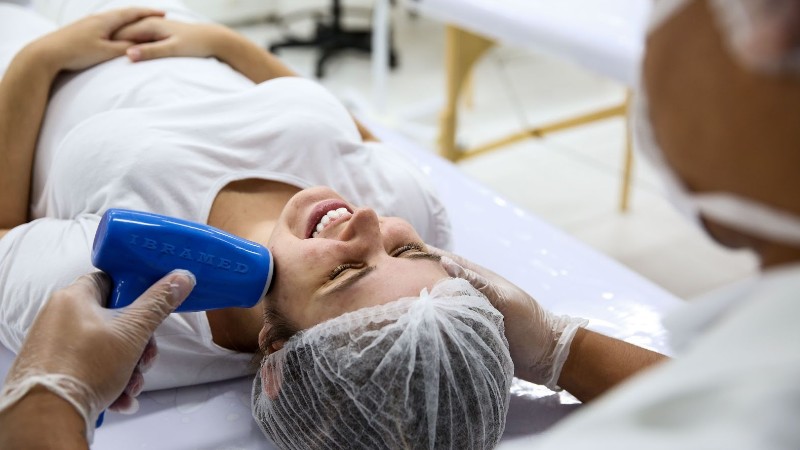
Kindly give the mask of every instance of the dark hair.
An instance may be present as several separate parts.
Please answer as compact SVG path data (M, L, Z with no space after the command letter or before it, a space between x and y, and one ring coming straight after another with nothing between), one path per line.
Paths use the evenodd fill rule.
M275 306L273 302L266 302L264 317L264 322L270 325L263 344L260 344L259 349L254 355L249 364L250 368L254 370L258 369L264 357L268 356L270 347L275 343L282 341L286 342L293 336L299 332L299 327L297 327Z

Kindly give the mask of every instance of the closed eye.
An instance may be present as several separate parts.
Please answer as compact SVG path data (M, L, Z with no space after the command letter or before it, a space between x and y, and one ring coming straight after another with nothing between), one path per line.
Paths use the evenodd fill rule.
M341 264L338 266L331 272L329 276L330 280L333 280L343 273L349 269L351 269L357 266L357 264L349 263L344 263L346 264Z
M389 256L396 257L413 250L420 252L424 252L424 246L419 243L408 243L394 250Z
M334 283L322 293L322 297L328 297L340 292L342 292L354 285L360 280L366 278L369 274L377 269L377 266L368 266L358 263L346 263L338 266L331 272L330 277L332 281L346 271L352 270L353 274L344 278L342 281L338 281ZM398 248L391 252L389 256L412 260L421 259L425 259L439 263L440 259L439 256L425 251L426 247L422 244L418 243L409 243Z
M424 244L418 243L408 243L398 248L391 252L390 256L395 257L399 257L404 256L411 259L430 259L436 261L440 260L439 256L426 252ZM339 264L330 274L329 277L330 281L335 279L348 270L361 266L360 264L350 263Z
M424 250L427 248L422 243L409 243L395 250L391 254L392 257L402 257L410 259L429 259L437 262L440 261L440 257Z

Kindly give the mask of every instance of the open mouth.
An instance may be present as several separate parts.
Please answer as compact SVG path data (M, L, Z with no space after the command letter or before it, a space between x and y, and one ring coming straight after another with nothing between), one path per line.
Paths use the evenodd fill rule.
M306 234L306 239L317 237L322 230L331 225L342 220L349 218L353 212L347 204L340 200L327 200L315 205L309 218Z

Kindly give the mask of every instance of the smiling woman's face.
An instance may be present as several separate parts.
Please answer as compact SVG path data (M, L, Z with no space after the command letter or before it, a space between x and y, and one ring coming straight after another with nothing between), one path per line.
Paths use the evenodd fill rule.
M275 278L266 301L298 329L306 329L333 317L362 308L387 303L402 297L418 296L422 288L429 288L447 275L438 262L438 258L428 253L422 240L411 225L399 218L380 217L371 209L354 207L329 188L311 188L298 193L288 201L267 244L275 260Z

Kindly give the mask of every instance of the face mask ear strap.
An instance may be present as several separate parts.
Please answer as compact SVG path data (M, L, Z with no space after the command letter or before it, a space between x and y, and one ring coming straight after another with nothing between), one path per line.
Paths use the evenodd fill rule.
M632 111L634 127L634 140L636 148L652 166L664 183L667 196L670 202L687 220L705 233L705 228L700 220L700 214L722 224L757 237L790 245L800 248L800 217L739 196L727 193L715 193L693 194L688 192L678 177L664 159L662 152L654 138L649 120L646 93L642 88L634 100Z
M800 218L794 215L745 198L726 193L694 194L693 201L703 215L720 223L761 238L786 244L796 247L800 247Z

